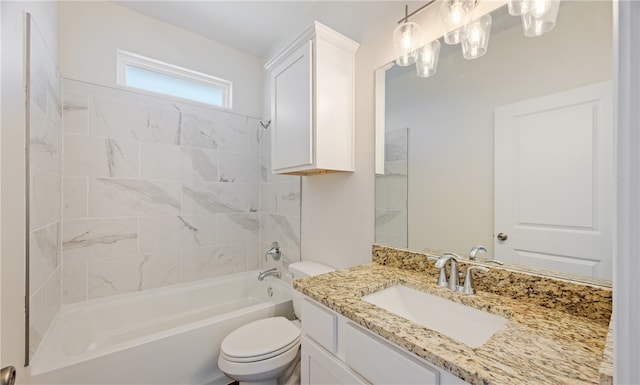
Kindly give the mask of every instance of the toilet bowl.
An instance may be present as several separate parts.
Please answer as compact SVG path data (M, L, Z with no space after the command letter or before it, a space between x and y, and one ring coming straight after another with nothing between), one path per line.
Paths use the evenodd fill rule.
M225 337L221 344L218 366L223 373L232 379L248 385L276 385L278 379L293 365L299 361L299 355L301 334L299 322L289 320L283 317L271 317L252 322L238 328ZM334 270L326 266L310 261L304 261L290 264L288 269L295 279L322 274ZM300 318L300 309L301 294L294 291L293 296L294 313Z

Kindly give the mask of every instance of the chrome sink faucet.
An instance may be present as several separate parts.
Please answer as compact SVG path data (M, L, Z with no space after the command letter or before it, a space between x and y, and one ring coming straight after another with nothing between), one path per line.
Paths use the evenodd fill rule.
M471 271L478 270L485 272L489 272L488 268L481 266L469 266L466 271L464 285L460 285L458 271L458 260L455 254L451 253L445 253L436 260L435 267L440 269L440 272L438 282L438 286L443 287L447 287L451 290L461 292L469 295L474 293L473 283ZM447 281L446 272L446 263L450 261L450 273L449 278Z
M259 273L258 278L259 281L261 281L270 276L274 276L278 278L282 277L281 276L280 270L279 272L277 268L273 268Z
M475 246L470 250L469 257L470 260L476 260L476 256L478 252L486 253L487 251L487 250L484 246L480 245L476 246Z
M459 286L458 266L457 261L458 261L455 255L451 253L445 253L437 259L435 263L435 267L440 269L440 273L438 281L438 286L447 287L453 291L457 291ZM447 280L445 267L448 261L450 261L450 272L449 279Z
M477 255L479 252L482 253L486 253L488 252L486 248L481 245L477 245L479 246L475 246L470 250L469 255L469 259L471 260L475 260L477 259ZM490 259L492 260L486 260L482 262L487 263L493 263L497 265L503 265L505 264L501 261L494 259Z

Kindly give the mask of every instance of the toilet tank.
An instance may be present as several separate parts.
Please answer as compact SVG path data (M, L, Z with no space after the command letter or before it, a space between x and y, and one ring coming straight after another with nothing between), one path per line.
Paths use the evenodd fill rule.
M322 274L335 271L333 268L313 261L303 261L299 262L290 263L288 269L293 276L294 280ZM294 312L298 318L302 320L301 313L301 303L303 294L293 289L293 302Z

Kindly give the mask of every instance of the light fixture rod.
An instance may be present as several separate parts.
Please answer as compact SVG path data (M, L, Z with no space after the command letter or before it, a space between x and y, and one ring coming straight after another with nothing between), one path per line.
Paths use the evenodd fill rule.
M401 19L396 23L399 24L409 21L407 20L427 7L437 1L435 0L431 0L425 4L414 11L412 13L408 14L408 6L409 5L405 4L405 17Z

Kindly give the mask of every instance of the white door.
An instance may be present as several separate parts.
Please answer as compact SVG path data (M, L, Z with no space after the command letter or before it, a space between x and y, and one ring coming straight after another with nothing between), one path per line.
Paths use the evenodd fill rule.
M612 269L612 236L614 191L613 148L612 86L609 81L500 107L495 110L495 143L494 242L495 258L503 261L557 271L611 279Z

